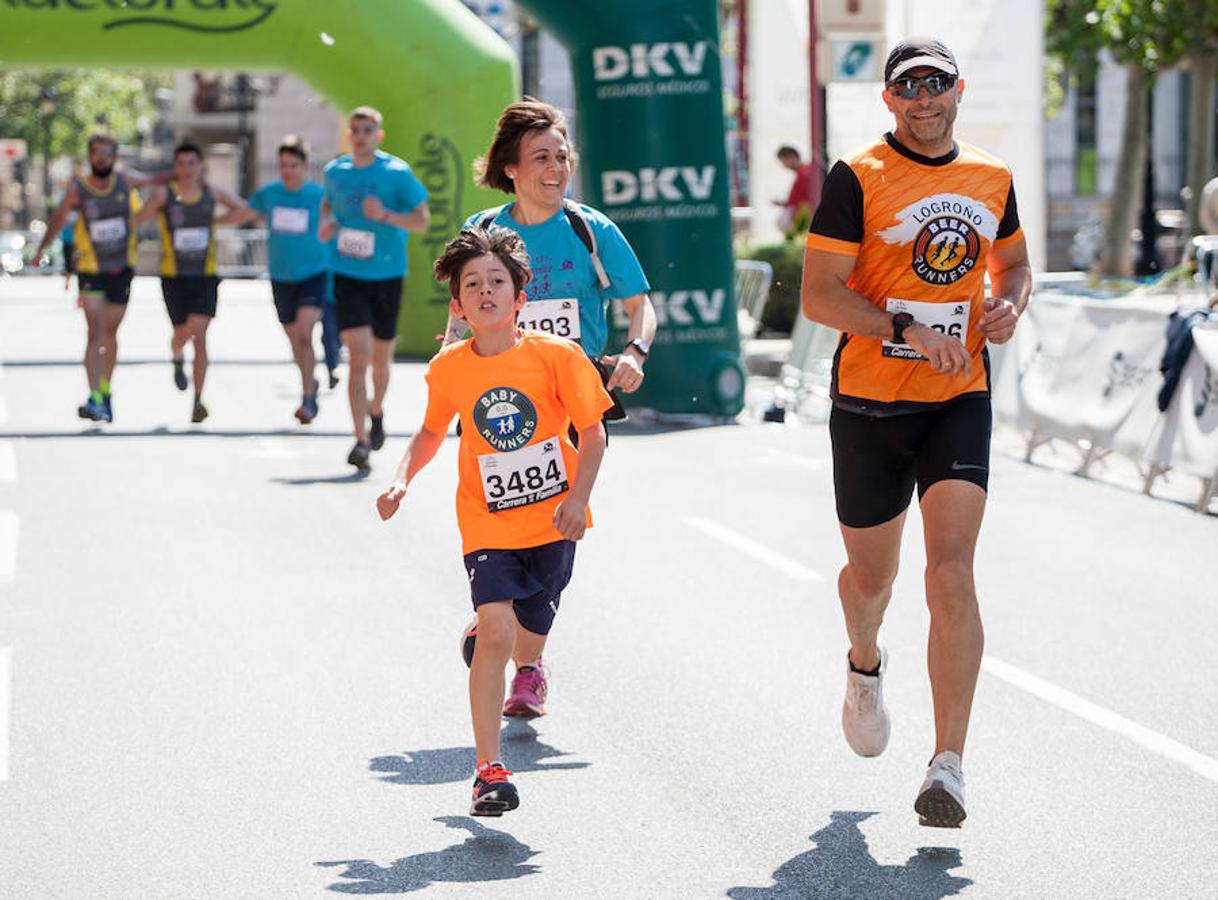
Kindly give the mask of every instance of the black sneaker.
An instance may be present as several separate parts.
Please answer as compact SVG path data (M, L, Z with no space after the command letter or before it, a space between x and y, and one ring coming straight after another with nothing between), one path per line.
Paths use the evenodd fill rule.
M96 403L91 397L86 399L85 403L78 407L78 416L83 419L94 421L105 421L105 410L102 404Z
M339 378L336 373L335 369L328 370L329 380L329 387L332 391L339 383Z
M208 418L209 412L200 399L196 398L193 406L191 423L201 423Z
M105 394L102 399L102 405L104 413L103 421L110 423L113 421L112 394Z
M180 391L185 391L188 386L188 382L186 374L184 370L184 359L173 359L173 377L176 388Z
M498 761L481 760L477 766L473 788L470 815L499 817L506 811L515 810L519 805L519 797L517 789L508 779L513 773L508 770Z
M369 436L371 450L375 451L379 450L383 447L385 440L385 434L383 424L383 412L380 416L374 415L370 415L371 425Z
M311 423L318 414L317 388L315 388L313 393L304 395L302 402L294 414L297 419L302 425Z
M347 462L362 472L366 472L370 470L369 453L368 447L365 443L357 441L348 455Z

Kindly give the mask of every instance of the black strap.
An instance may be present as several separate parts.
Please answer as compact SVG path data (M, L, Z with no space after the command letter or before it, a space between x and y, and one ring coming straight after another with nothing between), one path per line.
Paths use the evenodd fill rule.
M608 288L611 283L601 264L595 239L585 217L576 204L568 198L563 199L563 210L573 230L590 255L597 275L598 282L602 289ZM495 218L506 208L506 205L488 211L476 222L476 227L483 231L488 231Z

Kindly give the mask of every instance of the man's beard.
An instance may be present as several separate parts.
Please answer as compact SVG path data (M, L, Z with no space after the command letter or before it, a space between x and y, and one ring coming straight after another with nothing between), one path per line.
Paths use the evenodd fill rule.
M105 178L109 177L113 170L113 165L112 163L104 167L100 167L94 164L91 164L91 171L94 176L100 178Z

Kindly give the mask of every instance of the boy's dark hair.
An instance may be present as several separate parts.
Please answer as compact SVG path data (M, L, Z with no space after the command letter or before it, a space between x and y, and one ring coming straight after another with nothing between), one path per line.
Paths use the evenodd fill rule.
M795 147L788 145L784 145L779 148L776 155L779 159L793 157L797 159L801 159L801 155Z
M102 145L109 146L116 154L118 149L118 142L115 137L107 132L98 131L90 135L87 142L87 152L92 153L95 146Z
M564 114L555 107L530 97L525 98L506 107L499 118L495 134L485 154L474 161L474 172L478 184L507 193L515 193L514 182L505 172L505 166L519 164L521 141L527 133L537 130L556 129L566 141L572 166L576 160L576 153L571 143Z
M190 140L187 140L180 143L174 150L174 155L175 160L180 154L187 153L193 153L201 162L204 157L202 148L196 143Z
M486 229L465 229L447 244L442 254L433 264L436 280L449 283L450 295L457 300L459 296L461 274L467 263L476 258L487 255L495 255L508 271L513 283L514 291L517 295L531 279L531 271L528 254L523 239L514 231L505 227L493 225Z
M287 153L295 156L303 162L307 162L308 158L308 150L307 145L301 137L295 134L289 134L282 139L277 149L277 154Z

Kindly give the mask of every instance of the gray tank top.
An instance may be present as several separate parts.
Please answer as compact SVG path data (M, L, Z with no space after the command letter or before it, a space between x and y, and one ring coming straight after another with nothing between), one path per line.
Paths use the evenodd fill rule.
M205 186L200 197L195 203L183 203L170 189L161 219L163 247L162 264L162 274L173 276L195 276L215 274L216 269L214 247L214 221L215 201L209 190Z
M109 193L99 194L80 175L74 178L76 192L80 202L81 224L77 226L80 260L79 270L88 274L117 273L133 265L134 236L130 213L131 206L130 187L122 174L115 173Z

